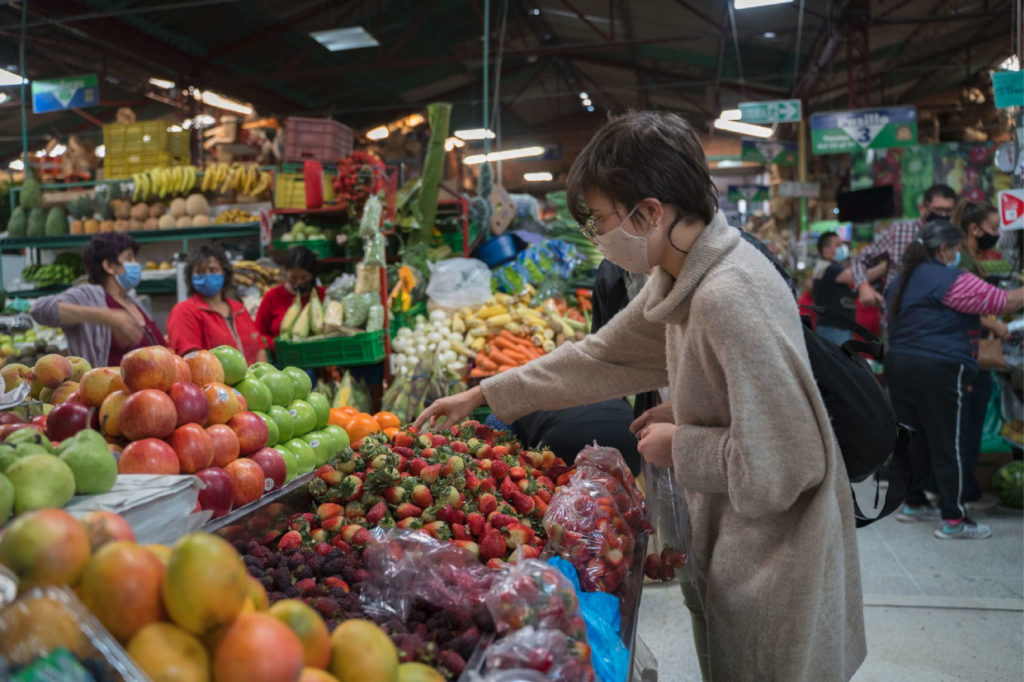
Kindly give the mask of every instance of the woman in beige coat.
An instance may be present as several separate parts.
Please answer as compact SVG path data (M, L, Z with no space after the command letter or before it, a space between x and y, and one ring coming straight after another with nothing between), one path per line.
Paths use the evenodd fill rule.
M706 679L731 682L742 680L849 680L865 657L861 585L849 483L828 416L813 379L794 298L771 264L731 228L717 209L716 193L697 135L683 119L671 114L640 112L614 119L599 131L575 161L568 179L568 195L581 227L609 260L632 272L654 271L642 293L596 334L485 381L478 387L431 404L416 425L463 419L484 403L505 423L535 410L560 408L670 386L672 422L648 422L640 432L639 452L656 465L674 465L691 515L693 533L690 555L703 578L697 584L704 610L706 641L695 641L699 654L707 653Z

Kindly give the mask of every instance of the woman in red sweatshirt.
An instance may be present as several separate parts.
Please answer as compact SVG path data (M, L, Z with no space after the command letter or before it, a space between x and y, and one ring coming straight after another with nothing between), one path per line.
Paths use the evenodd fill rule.
M267 291L262 300L256 316L256 326L259 332L266 340L269 347L273 349L273 341L279 335L282 320L288 308L294 300L296 294L300 295L302 306L308 302L310 293L315 286L321 301L324 297L325 291L324 287L316 285L317 267L318 265L316 255L308 249L300 246L291 249L287 252L283 266L285 275L285 282Z

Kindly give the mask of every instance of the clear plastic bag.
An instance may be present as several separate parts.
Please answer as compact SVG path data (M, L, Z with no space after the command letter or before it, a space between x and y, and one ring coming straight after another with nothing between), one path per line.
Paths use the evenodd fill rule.
M588 661L584 660L577 650L578 644L560 630L537 628L527 626L508 635L491 645L484 654L488 680L501 678L490 678L490 672L498 670L533 670L545 675L544 679L554 682L584 682L595 679L595 674ZM531 679L520 677L515 679Z
M690 542L690 527L689 516L683 491L676 481L674 469L655 466L645 460L642 464L642 473L644 478L647 502L654 531L648 545L649 552L644 561L644 574L653 580L669 582L679 579L688 580L690 575L684 575L684 569L687 565L687 552Z
M618 509L635 533L650 531L652 527L648 521L645 499L620 452L615 448L595 445L584 447L577 456L575 463L576 472L572 475L572 479L587 479L602 485L612 496Z
M486 264L479 260L468 258L453 258L441 261L431 266L430 280L426 289L427 296L439 306L451 309L466 307L474 307L482 305L491 297L491 273Z

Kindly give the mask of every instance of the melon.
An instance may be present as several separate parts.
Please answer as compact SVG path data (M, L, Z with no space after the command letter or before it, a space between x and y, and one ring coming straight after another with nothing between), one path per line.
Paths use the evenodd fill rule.
M187 198L186 203L186 210L189 216L194 216L204 215L208 214L209 206L205 197L199 193L194 193Z
M141 222L146 220L149 216L149 208L147 204L143 203L138 203L130 208L130 218Z
M182 216L177 218L175 226L178 228L189 228L193 227L193 223L192 219L188 216Z
M164 203L160 202L156 202L149 206L149 217L159 218L167 212L167 207Z
M131 231L140 231L145 229L144 222L142 219L133 218L128 221L129 229Z
M1015 460L998 469L993 477L993 486L996 493L1006 505L1018 508L1024 507L1024 460Z
M158 229L170 229L175 227L176 221L174 217L170 214L166 213L158 217Z
M205 214L200 214L192 217L192 227L201 227L210 225L211 223L209 216Z
M155 217L150 217L144 220L143 227L144 230L154 230L159 229L159 219Z
M171 201L169 209L170 213L176 220L186 215L186 201L182 198L176 198Z

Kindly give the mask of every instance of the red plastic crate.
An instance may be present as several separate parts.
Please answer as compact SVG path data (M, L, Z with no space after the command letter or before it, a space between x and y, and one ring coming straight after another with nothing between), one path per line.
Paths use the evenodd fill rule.
M337 163L338 159L350 155L353 148L354 135L350 128L332 119L289 117L285 124L285 140L283 160L291 162L313 160L326 164L330 167Z

